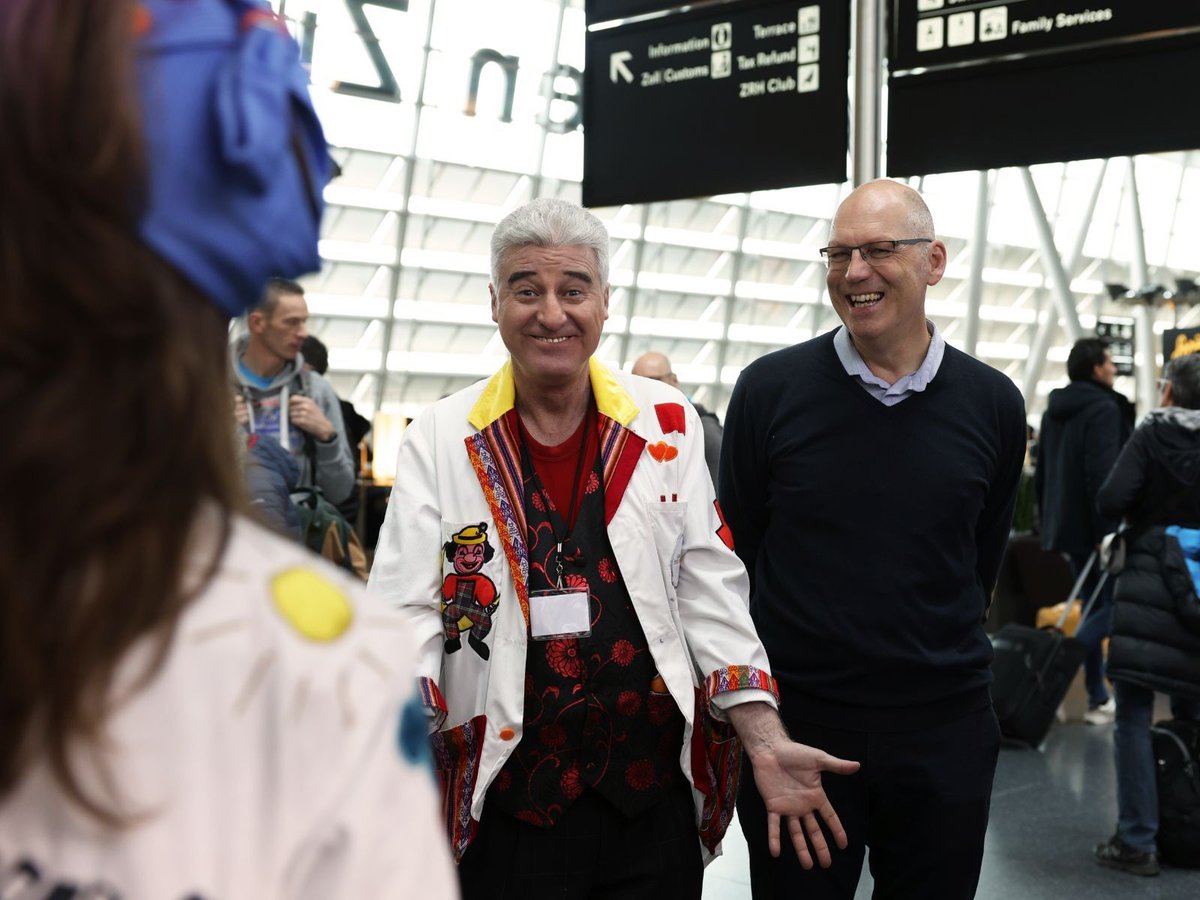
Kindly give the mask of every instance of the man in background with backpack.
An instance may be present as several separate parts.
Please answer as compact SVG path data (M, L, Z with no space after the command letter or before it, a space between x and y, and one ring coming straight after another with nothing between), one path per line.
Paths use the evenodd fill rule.
M336 504L347 498L354 488L354 466L337 395L321 375L305 369L300 347L307 335L308 310L300 284L283 279L270 279L259 304L247 313L247 334L236 341L232 356L232 374L235 391L235 416L246 433L277 441L294 456L300 467L299 487L318 486L328 501Z

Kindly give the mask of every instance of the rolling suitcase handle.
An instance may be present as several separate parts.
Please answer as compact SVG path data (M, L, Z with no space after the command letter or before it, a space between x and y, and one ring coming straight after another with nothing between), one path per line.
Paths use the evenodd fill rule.
M1061 633L1074 601L1079 595L1092 568L1096 564L1098 557L1097 551L1093 550L1075 582L1067 599L1062 613L1054 627L1055 630ZM1076 632L1083 624L1105 585L1110 573L1104 570L1093 591L1082 608Z

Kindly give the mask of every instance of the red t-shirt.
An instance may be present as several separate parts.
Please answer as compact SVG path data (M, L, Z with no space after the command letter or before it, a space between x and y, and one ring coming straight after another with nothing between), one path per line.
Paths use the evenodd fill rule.
M591 474L597 451L598 412L595 417L585 416L578 429L564 442L551 448L536 441L521 423L521 435L529 452L531 461L538 478L565 520L571 508L572 488L575 492L576 516L582 500L583 484L573 482L577 472L580 480L584 485ZM582 465L579 464L581 447L583 455ZM574 522L569 522L568 526L573 528Z

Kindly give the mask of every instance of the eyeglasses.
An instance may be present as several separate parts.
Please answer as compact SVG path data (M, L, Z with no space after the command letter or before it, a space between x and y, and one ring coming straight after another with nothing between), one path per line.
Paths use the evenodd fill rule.
M858 250L864 262L872 266L876 266L891 258L904 246L925 243L931 243L933 239L925 238L902 239L875 241L856 246L831 246L822 248L818 251L825 261L828 268L835 270L848 268L854 251Z

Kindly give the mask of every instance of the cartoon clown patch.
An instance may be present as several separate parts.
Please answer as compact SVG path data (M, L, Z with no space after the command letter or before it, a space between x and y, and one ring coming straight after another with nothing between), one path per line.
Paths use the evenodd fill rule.
M482 567L494 557L496 551L487 541L487 523L466 526L452 535L442 548L446 562L451 565L453 572L445 577L442 586L442 615L445 638L444 649L448 655L461 649L461 634L466 631L469 644L482 659L488 660L490 651L484 640L490 631L499 600L495 583L482 572Z

